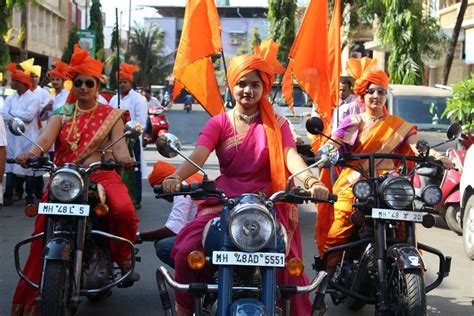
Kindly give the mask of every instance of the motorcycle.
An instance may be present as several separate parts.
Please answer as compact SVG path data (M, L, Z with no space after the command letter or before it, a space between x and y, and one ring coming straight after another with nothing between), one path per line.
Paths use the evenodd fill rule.
M290 188L294 175L289 178L285 190L274 193L271 197L265 198L256 194L244 194L235 198L228 198L223 191L216 188L215 181L210 181L202 168L181 153L181 145L178 138L170 133L160 136L157 143L158 151L164 156L170 158L180 155L204 174L204 181L198 184L182 185L181 190L172 194L163 193L161 186L154 186L155 197L169 199L177 195L189 195L194 199L217 199L225 205L220 216L209 221L203 231L203 244L204 252L197 250L190 253L187 260L189 267L197 272L209 263L218 270L214 275L213 284L202 283L184 284L176 282L164 266L158 268L156 275L165 314L172 315L173 311L167 291L166 282L175 290L191 293L195 298L195 315L203 315L203 312L210 315L290 315L290 300L293 295L315 291L323 292L327 273L320 270L309 286L276 285L276 270L286 268L291 275L297 276L303 274L303 263L301 258L292 258L288 261L285 255L288 247L286 229L277 221L273 204L279 202L301 204L305 202L333 202L338 198L332 194L327 201L316 200L306 191L298 187ZM317 163L323 163L327 161L337 159L337 150L324 155ZM284 301L282 310L276 306L278 293ZM299 172L304 172L315 164Z
M352 187L355 198L351 220L355 227L353 235L348 243L330 248L321 257L315 256L314 270L321 271L325 269L328 256L335 253L342 253L341 262L336 266L333 278L329 282L327 292L335 305L344 303L352 310L358 310L367 304L375 305L375 315L426 315L426 294L441 284L442 280L450 274L451 257L445 256L438 250L417 241L415 224L420 223L427 228L433 227L435 223L435 206L441 201L442 193L438 185L429 185L424 187L420 196L416 195L411 179L411 173L418 172L424 168L441 164L429 158L429 144L422 141L418 143L420 156L385 153L372 153L362 154L342 153L341 158L336 164L351 168L361 173L362 177ZM432 283L425 286L424 273L426 269L420 250L436 255L439 259L438 278ZM400 167L380 175L376 171L376 159L389 159L400 162ZM311 118L316 124L308 124L310 133L323 135L317 126L322 126L322 121L317 118ZM415 162L415 168L409 171L408 162ZM360 164L368 160L368 172ZM455 128L447 132L454 133Z
M156 106L148 109L148 116L149 122L150 126L147 126L147 129L143 135L142 142L143 149L150 143L155 143L158 136L168 132L169 127L169 123L165 115L167 109L161 106Z
M121 168L121 164L103 159L85 168L73 163L67 163L59 167L49 160L40 146L24 135L25 125L20 119L13 119L8 125L9 130L16 136L23 136L41 150L41 155L27 160L27 167L49 171L51 180L48 185L49 193L47 202L27 205L25 212L29 218L42 213L45 217L45 230L16 244L14 251L15 267L18 274L29 286L40 290L37 300L43 316L75 314L80 301L80 296L85 296L93 302L111 295L113 287L130 287L133 283L128 278L134 271L135 261L140 259L135 256L135 248L132 242L124 238L108 233L105 218L109 210L106 204L104 188L98 183L90 181L88 174L98 170L116 170ZM24 274L20 260L20 249L33 241L39 239L44 241L40 283L35 283ZM119 277L119 268L114 266L108 243L110 239L125 244L130 249L132 265L130 270ZM104 158L107 150L124 137L137 140L141 132L141 126L130 121L126 126L124 135L101 152ZM7 163L16 163L15 159L8 159Z
M456 168L447 170L443 168L434 166L423 170L423 172L415 175L413 182L416 192L420 194L420 190L426 186L432 184L440 186L442 191L442 201L434 207L438 210L441 217L445 219L446 223L451 230L459 235L462 235L460 201L460 195L459 186L464 164L464 160L467 150L473 142L473 137L468 133L461 133L459 130L458 133L454 133L453 139L447 141L457 141L457 149L451 148L446 151L446 156L455 164Z
M183 108L188 114L192 109L192 102L186 101L184 104Z

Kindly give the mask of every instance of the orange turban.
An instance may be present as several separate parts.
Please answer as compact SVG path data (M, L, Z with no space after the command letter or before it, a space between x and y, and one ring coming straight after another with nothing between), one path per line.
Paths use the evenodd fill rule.
M355 94L359 96L363 96L368 87L370 83L373 83L381 86L387 89L389 80L388 76L385 71L375 69L376 60L365 57L361 58L363 59L356 59L352 58L347 61L346 67L348 72L350 76L356 79L353 90Z
M141 69L137 66L132 64L122 63L120 65L120 72L116 74L118 75L119 73L119 77L118 80L126 80L133 81L133 74Z
M60 78L64 80L67 78L68 64L65 63L59 60L58 60L54 62L55 68L51 69L48 74L48 77L51 78L51 77Z
M22 71L17 69L17 65L14 63L10 63L12 64L8 64L5 68L11 73L11 76L12 80L20 82L24 84L29 88L27 89L31 89L33 88L32 84L30 80L30 76Z
M99 79L102 73L103 68L103 64L99 61L93 58L89 55L88 51L81 49L79 45L75 43L74 47L74 51L71 58L69 66L67 70L67 79L73 80L77 75L81 74L94 77ZM76 101L76 98L74 94L74 89L71 89L66 103L72 103Z
M235 57L230 61L227 77L229 87L232 91L240 78L253 71L259 71L263 84L263 95L259 102L259 109L267 140L269 151L270 165L273 189L274 192L284 189L288 173L284 161L284 151L281 130L277 122L271 105L265 97L271 90L274 79L274 72L280 72L283 68L276 59L276 54L278 50L278 45L271 40L265 40L261 45L256 47L254 54L244 55Z
M159 161L154 164L152 172L148 175L148 180L151 186L158 185L162 183L165 178L172 174L176 171L176 167L171 164L163 161ZM196 173L185 180L189 184L194 183L198 183L202 182L203 178L201 174Z

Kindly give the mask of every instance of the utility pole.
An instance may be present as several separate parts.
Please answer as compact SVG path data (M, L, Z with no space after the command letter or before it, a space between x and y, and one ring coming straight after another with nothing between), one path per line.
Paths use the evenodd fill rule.
M130 31L131 25L131 18L132 8L131 10L132 4L132 0L129 0L129 17L128 24L127 41L127 55L129 52L130 41L131 29Z

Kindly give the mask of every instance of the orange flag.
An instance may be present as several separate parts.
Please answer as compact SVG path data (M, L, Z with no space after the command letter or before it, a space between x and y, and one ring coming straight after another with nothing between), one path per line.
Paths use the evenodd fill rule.
M331 22L329 28L328 48L329 68L330 85L331 101L331 105L336 108L339 104L339 87L341 68L342 70L341 61L341 50L340 37L341 17L341 13L340 0L335 0L333 12Z
M221 27L217 11L214 0L188 0L186 5L183 28L173 70L175 78L175 83L173 95L174 100L184 87L205 109L212 116L224 112L224 108L211 59L211 56L222 50L221 39Z
M295 79L299 85L306 93L314 103L314 107L325 123L325 131L330 127L331 111L330 81L328 71L328 46L327 35L328 31L327 22L327 0L311 0L297 34L289 55L289 63L283 78L282 93L291 109L293 106L293 79Z

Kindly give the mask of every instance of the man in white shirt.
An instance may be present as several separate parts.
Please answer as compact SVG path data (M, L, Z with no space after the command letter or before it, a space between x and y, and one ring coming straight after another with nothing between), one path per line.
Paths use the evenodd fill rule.
M38 115L40 108L40 102L36 95L32 92L32 86L29 75L27 75L22 71L16 69L16 64L11 64L6 67L11 73L12 80L11 86L16 92L8 97L5 101L4 107L2 111L4 121L7 123L14 118L18 118L24 121L26 128L24 134L31 139L36 140L39 134L38 119ZM35 187L33 170L23 168L16 164L7 164L5 168L7 175L4 198L4 206L13 205L13 193L16 177L24 177L26 181L25 190L27 195L26 198L27 204L34 203ZM27 153L31 146L31 143L23 137L16 136L7 131L7 158L16 158L17 155Z
M147 100L147 104L148 108L156 107L157 106L161 106L157 98L153 97L151 94L151 89L149 88L145 88L143 91L145 99Z
M148 110L146 99L136 91L132 89L133 73L139 70L137 66L125 63L121 63L118 76L120 99L117 95L113 96L109 103L110 106L129 111L131 120L138 122L144 127L146 125L147 113L147 108ZM137 210L141 207L142 192L141 181L142 173L144 173L146 165L144 159L143 151L140 137L140 141L136 142L133 149L136 161L141 161L140 170L136 172L135 176L136 180L135 191L135 201Z
M335 108L332 116L331 133L332 135L337 129L337 128L344 118L350 115L360 113L357 97L352 92L352 82L348 79L341 79L340 83L339 106Z
M0 112L0 209L2 208L3 202L3 177L5 170L6 152L7 140L6 131L2 114Z

